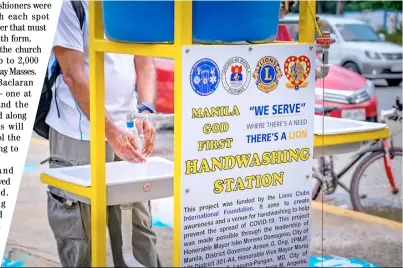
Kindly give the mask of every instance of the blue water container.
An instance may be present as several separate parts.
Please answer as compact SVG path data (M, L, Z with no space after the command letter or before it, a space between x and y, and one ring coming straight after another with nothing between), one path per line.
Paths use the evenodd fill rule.
M272 0L248 1L244 0L230 1L199 1L193 1L193 41L199 43L229 43L245 41L255 42L270 41L274 40L276 36L279 22L280 1ZM105 33L108 39L115 41L141 43L172 43L174 40L174 1L155 1L103 1L103 14Z

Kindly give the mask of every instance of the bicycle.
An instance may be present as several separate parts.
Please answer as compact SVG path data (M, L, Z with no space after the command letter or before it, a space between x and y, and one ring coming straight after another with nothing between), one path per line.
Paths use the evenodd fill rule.
M401 187L401 174L394 174L392 171L392 161L398 159L397 166L402 167L402 158L403 153L402 148L394 146L392 134L388 139L378 140L370 142L363 148L356 152L344 168L337 172L335 170L333 156L323 156L319 158L319 170L314 169L313 177L316 181L312 191L312 196L313 200L317 199L321 191L327 195L333 194L339 186L349 193L352 204L354 210L367 213L374 214L374 205L370 201L375 201L375 205L385 205L384 198L372 200L368 198L368 193L360 193L359 187L363 185L368 186L369 182L362 182L366 177L364 173L367 169L373 166L377 160L381 160L382 164L382 168L376 170L383 170L386 174L387 180L380 180L376 179L372 181L372 188L386 181L387 181L389 190L393 199L399 198L397 204L391 205L393 211L388 211L400 215L396 215L400 220L402 211ZM385 122L389 120L402 123L402 104L397 97L396 102L392 110L381 111L381 122ZM351 181L350 189L343 183L339 180L353 167L358 164L353 173ZM333 111L338 109L338 107L317 107L316 112L321 114L327 116ZM370 204L369 209L365 208L366 203ZM382 214L384 214L384 211L375 211ZM400 176L400 180L395 179Z

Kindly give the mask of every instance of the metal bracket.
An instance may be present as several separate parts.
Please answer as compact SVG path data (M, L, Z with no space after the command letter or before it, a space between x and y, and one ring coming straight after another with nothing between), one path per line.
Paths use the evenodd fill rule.
M316 40L316 45L321 48L322 48L322 60L323 64L320 66L320 70L316 70L316 76L315 78L316 80L325 78L328 74L330 68L328 59L329 55L329 49L331 44L335 43L335 39L331 38L330 31L326 29L326 23L323 21L318 17L316 17L317 24L319 28L318 30L319 36Z

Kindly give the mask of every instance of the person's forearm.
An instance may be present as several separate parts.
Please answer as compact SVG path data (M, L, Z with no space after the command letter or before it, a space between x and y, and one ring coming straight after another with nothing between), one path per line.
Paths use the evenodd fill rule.
M136 72L137 78L136 87L138 92L139 102L144 102L149 104L155 106L156 94L156 69L154 63L153 57L136 56L134 60L136 68Z
M89 81L87 77L86 77L84 73L80 74L76 73L74 78L64 77L64 81L68 86L73 96L79 107L86 117L90 120L91 116L90 115L90 104L89 85ZM105 126L106 134L107 138L109 133L115 129L115 125L106 110L105 113Z

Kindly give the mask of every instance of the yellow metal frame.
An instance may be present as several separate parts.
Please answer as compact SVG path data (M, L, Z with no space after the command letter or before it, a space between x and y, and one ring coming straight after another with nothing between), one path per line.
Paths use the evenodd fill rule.
M91 133L91 187L84 187L65 182L57 178L53 178L45 174L41 174L41 181L46 184L91 199L92 267L106 267L106 183L105 156L105 143L104 72L104 52L169 58L173 58L175 62L174 85L175 91L174 100L175 114L180 115L182 111L182 50L184 46L192 45L192 1L175 0L175 27L174 44L132 44L115 42L104 40L102 13L102 1L89 1L89 52L90 70L90 109L92 116L90 121ZM173 267L180 267L181 229L177 227L181 225L180 219L181 195L181 163L182 121L181 116L176 116L174 123L175 132L174 139L174 183L175 211L174 227ZM316 12L315 8L316 0L300 1L299 43L314 44L314 31L317 27L315 16ZM385 138L389 137L389 128L379 131L367 132L351 135L347 134L326 136L315 136L314 143L315 147L352 143L361 141Z
M318 148L319 147L331 146L361 142L366 141L371 141L375 140L388 138L390 134L389 128L385 128L379 130L360 132L352 134L348 133L342 134L336 134L323 136L321 135L315 135L314 140L314 147Z

